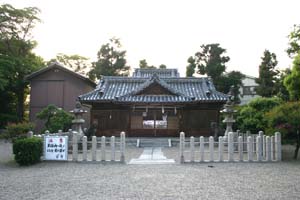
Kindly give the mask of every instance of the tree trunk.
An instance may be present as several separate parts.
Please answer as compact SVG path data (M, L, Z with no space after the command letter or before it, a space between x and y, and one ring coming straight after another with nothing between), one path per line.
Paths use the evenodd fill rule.
M294 159L297 159L300 146L300 138L299 131L297 131L296 142L296 148L294 154Z
M24 99L25 95L24 92L24 88L19 88L21 89L17 90L17 95L16 93L17 99L17 116L18 122L19 122L23 121L24 117Z

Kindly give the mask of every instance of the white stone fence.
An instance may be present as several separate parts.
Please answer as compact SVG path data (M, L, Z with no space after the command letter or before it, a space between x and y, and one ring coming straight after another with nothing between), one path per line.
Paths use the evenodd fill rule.
M73 137L72 144L72 161L87 162L91 161L94 162L99 161L104 162L108 161L125 163L125 133L121 131L119 140L117 142L115 136L110 137L108 142L105 136L99 137L102 139L97 138L96 136L92 136L92 140L91 141L87 141L87 137L83 135L81 142L79 142L78 137ZM78 147L81 143L82 147L80 151ZM116 154L119 154L119 159L116 158ZM90 148L87 147L90 146Z
M220 136L216 143L213 136L209 137L207 141L202 135L196 143L194 136L190 138L189 142L186 141L185 134L184 132L180 132L180 163L193 162L266 162L281 161L281 134L277 131L274 136L265 136L262 131L256 137L248 136L246 142L244 141L242 136L238 136L236 142L234 139L234 133L230 132L227 137ZM244 147L246 144L246 150Z
M44 138L44 136L68 136L68 147L69 145L68 152L69 152L68 157L68 161L85 162L118 162L125 163L125 132L121 132L119 137L111 136L113 137L106 137L104 136L100 137L92 136L91 142L90 140L89 142L86 136L79 136L77 132L70 129L68 132L57 131L59 133L50 133L49 131L45 131L45 134L39 135L33 135L33 132L28 132L28 137L34 137L32 136Z

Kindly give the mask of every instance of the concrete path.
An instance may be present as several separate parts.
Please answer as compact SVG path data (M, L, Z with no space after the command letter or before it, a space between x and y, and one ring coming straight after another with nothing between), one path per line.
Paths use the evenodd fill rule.
M143 152L138 159L131 159L129 163L130 164L173 164L175 163L174 159L167 159L163 154L161 147L146 147Z

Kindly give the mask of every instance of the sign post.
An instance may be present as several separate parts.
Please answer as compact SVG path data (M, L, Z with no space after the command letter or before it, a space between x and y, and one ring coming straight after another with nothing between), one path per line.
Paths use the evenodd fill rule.
M68 136L45 136L44 139L44 160L49 160L64 161L68 160Z

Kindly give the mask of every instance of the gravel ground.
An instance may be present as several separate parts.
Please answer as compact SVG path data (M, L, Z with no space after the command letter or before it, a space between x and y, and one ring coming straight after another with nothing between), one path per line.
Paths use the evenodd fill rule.
M300 199L300 162L260 163L214 163L206 164L142 165L129 165L106 163L108 164L94 163L89 164L85 163L63 162L44 162L28 167L19 167L14 162L4 162L4 152L9 152L9 145L0 141L0 200L15 199L167 199L265 199ZM163 149L165 155L177 155L176 148ZM136 152L133 147L127 150L133 157L142 152L141 148ZM11 157L6 155L6 161Z

